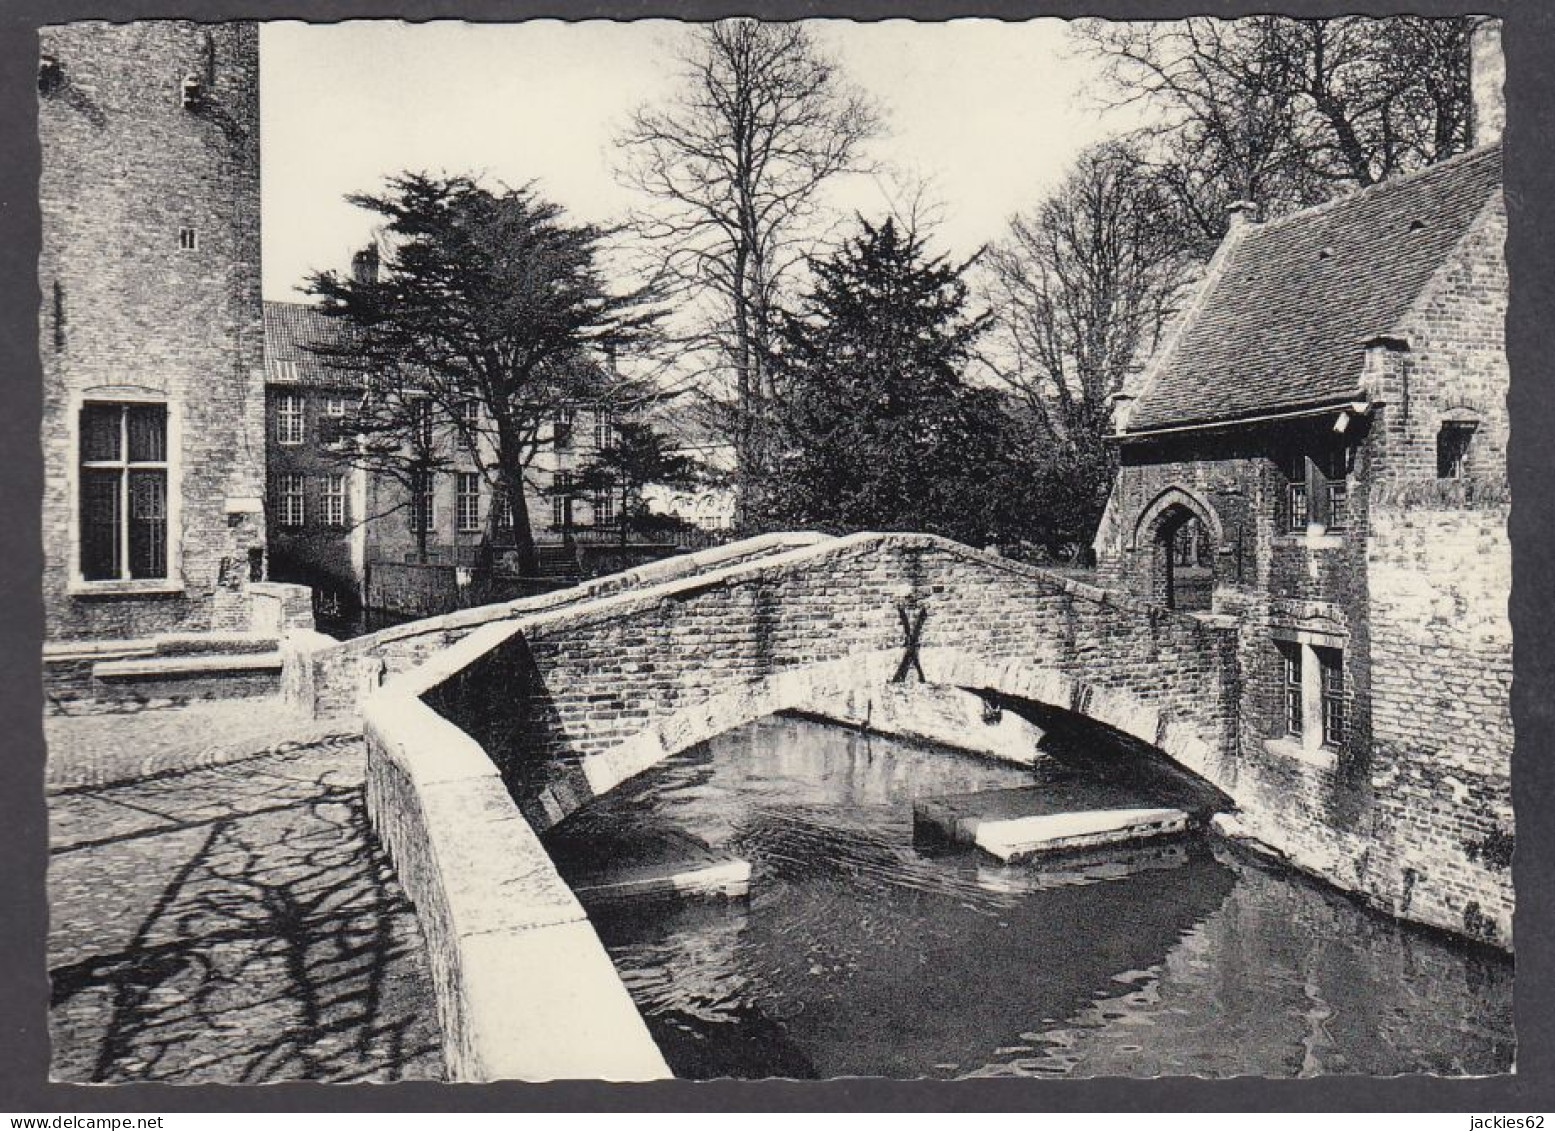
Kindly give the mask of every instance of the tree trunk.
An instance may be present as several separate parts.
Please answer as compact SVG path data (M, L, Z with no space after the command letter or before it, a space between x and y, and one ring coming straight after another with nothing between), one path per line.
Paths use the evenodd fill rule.
M427 472L421 471L413 478L411 508L416 549L416 561L420 564L426 564L428 560L427 546L429 533L429 525L426 501Z
M528 579L539 575L537 554L529 515L528 504L521 464L515 454L506 450L507 445L503 444L499 456L500 463L499 472L506 496L512 511L514 540L520 574Z

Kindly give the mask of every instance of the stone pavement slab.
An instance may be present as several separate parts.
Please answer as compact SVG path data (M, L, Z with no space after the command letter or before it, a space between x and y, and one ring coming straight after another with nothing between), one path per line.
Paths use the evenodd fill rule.
M82 1082L233 1082L387 1080L441 1077L441 1055L434 1003L419 928L365 819L360 740L335 738L308 745L293 734L286 749L202 767L197 760L212 746L171 726L171 711L151 730L162 737L160 777L93 787L77 786L51 795L50 938L52 1069L55 1079ZM199 732L215 713L193 710L185 722ZM193 758L196 768L174 772L174 756Z

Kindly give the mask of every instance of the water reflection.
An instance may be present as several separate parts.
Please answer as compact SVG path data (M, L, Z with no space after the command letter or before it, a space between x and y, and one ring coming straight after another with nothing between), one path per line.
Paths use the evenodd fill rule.
M677 1076L734 1076L1203 1075L1505 1071L1512 1056L1510 965L1372 916L1327 890L1189 838L1034 865L999 866L970 851L913 843L912 798L1038 782L1106 801L1109 788L1136 797L1140 783L1076 782L1075 771L1051 763L1030 771L794 720L765 720L676 758L575 816L547 838L565 876L597 875L614 861L741 856L754 868L749 900L592 909L599 932Z

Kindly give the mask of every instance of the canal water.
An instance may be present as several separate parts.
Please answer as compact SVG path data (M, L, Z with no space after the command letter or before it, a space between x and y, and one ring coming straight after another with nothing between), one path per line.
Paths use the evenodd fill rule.
M749 898L590 907L591 917L673 1071L681 1078L878 1075L896 1077L1397 1074L1488 1074L1509 1070L1513 1054L1511 965L1499 958L1387 920L1319 885L1196 836L1038 864L1002 866L972 850L914 844L913 798L1041 782L1094 803L1134 801L1141 783L1102 780L1053 762L1034 771L797 719L773 718L740 729L674 758L575 815L546 837L564 877L595 883L617 866L739 857L753 866Z

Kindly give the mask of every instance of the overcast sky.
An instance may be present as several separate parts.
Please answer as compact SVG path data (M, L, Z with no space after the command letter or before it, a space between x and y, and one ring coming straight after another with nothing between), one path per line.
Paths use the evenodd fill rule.
M677 54L690 30L674 21L489 24L362 21L340 24L266 23L261 31L264 297L299 300L295 288L312 268L343 268L374 226L372 217L342 201L347 192L375 190L397 171L476 172L513 185L531 181L580 220L612 221L638 201L612 177L612 137L636 105L669 97L675 87ZM1080 149L1122 125L1099 117L1085 89L1092 67L1071 49L1064 21L915 23L899 20L873 24L813 20L814 37L885 110L890 132L872 150L876 158L931 178L943 207L940 248L962 257L999 234L1011 213L1029 206L1060 179ZM869 215L882 213L888 202L879 184L855 183L846 190L845 203Z

